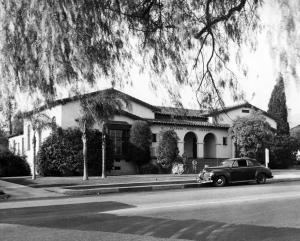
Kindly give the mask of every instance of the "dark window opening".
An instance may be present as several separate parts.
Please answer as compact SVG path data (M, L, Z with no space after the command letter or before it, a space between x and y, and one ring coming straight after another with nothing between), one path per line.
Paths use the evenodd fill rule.
M156 134L152 134L152 142L157 142L157 135Z
M121 167L119 166L114 166L114 170L121 170Z
M114 129L116 130L109 130L109 136L111 147L112 153L114 157L123 157L128 154L128 150L129 134L129 130L120 130Z
M242 113L250 113L250 110L246 109L242 109Z
M223 145L227 145L227 137L223 137Z
M238 160L238 166L241 167L247 167L247 163L246 160L242 159L243 160Z

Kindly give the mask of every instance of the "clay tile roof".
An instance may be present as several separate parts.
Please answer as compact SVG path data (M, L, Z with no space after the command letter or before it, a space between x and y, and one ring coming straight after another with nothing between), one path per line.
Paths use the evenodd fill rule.
M199 117L203 117L204 113L202 110L186 109L182 108L168 107L158 106L156 107L160 110L154 112L156 113L168 115L181 116Z
M170 125L183 126L202 127L221 128L228 129L230 126L226 124L218 124L207 122L199 121L195 121L177 120L164 120L148 119L147 121L152 124L165 125Z

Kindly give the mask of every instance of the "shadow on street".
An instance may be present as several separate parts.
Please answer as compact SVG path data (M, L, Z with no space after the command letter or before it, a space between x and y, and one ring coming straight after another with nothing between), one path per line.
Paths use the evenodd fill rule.
M61 205L12 209L6 210L0 210L0 222L8 224L16 224L35 227L41 227L68 230L96 231L131 234L140 235L151 236L159 238L175 238L194 240L284 240L297 240L300 236L300 230L293 228L285 228L265 227L252 225L232 224L220 222L208 221L203 216L203 220L190 219L186 220L177 220L139 216L119 216L100 212L134 207L123 203L115 202L94 202L96 203Z

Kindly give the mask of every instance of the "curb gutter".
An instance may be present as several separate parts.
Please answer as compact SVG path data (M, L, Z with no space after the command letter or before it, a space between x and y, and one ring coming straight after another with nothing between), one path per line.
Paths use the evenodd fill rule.
M191 182L190 183L178 184L155 185L136 186L120 187L105 187L86 189L79 190L79 189L73 190L75 189L56 189L55 191L60 193L63 194L72 196L87 195L97 195L111 193L133 192L153 191L162 190L179 189L192 188L196 188L201 186L201 183Z
M9 195L7 194L0 194L0 200L7 199L9 198Z
M197 188L202 186L202 184L196 182L191 180L190 182L171 184L173 183L154 185L142 185L136 186L132 185L126 186L125 185L117 187L116 186L112 187L98 186L85 189L80 189L78 186L76 189L72 189L72 187L64 188L53 188L48 190L50 191L54 191L63 194L72 196L91 195L96 195L112 193L135 192L156 191L163 190L180 189L193 188ZM300 181L300 177L296 178L290 178L270 179L266 182L268 183L275 183L295 181Z

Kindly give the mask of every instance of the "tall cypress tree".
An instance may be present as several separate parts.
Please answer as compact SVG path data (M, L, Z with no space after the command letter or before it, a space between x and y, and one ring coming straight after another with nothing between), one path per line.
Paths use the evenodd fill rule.
M284 83L282 75L280 74L276 84L272 92L271 97L269 101L268 108L268 113L274 117L276 119L277 123L277 133L281 135L289 135L289 124L287 120L288 115L286 103L286 99Z

